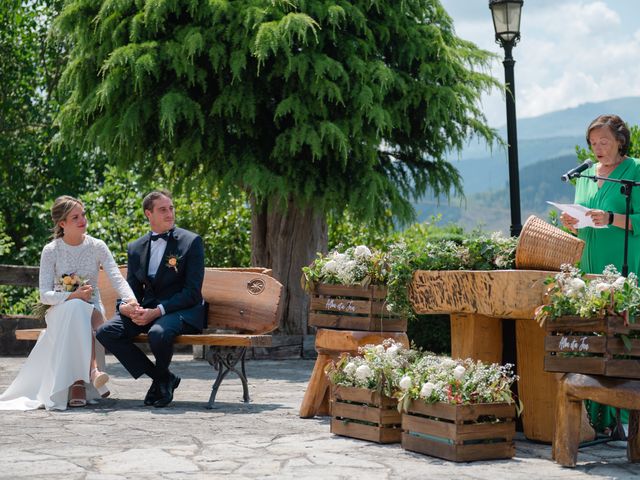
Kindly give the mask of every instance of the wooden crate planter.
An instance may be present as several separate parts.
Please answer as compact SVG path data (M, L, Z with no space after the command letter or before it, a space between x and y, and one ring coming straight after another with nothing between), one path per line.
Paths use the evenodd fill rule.
M625 326L623 318L618 316L609 316L602 318L584 318L567 316L546 321L545 353L544 368L546 372L568 372L626 378L640 379L640 338L630 339L631 349L626 348L620 336L640 332L640 324L635 323Z
M481 460L511 458L516 454L513 439L515 432L515 406L505 403L462 405L455 405L443 403L428 404L413 400L410 405L407 412L402 414L402 447L407 450L458 462Z
M387 288L383 286L371 286L367 287L321 284L316 284L310 294L311 298L309 309L309 325L317 327L350 330L398 332L407 332L407 319L391 313L387 310L385 300L387 293Z
M331 433L349 437L381 443L399 443L401 439L401 416L397 409L397 400L383 395L377 392L366 389L331 385Z

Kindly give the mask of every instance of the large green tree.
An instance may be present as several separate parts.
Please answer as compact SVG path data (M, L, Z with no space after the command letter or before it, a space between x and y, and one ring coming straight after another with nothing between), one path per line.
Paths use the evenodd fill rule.
M480 94L496 84L483 70L490 54L457 37L450 18L437 0L68 0L57 25L60 33L73 45L63 79L68 97L58 118L64 141L88 150L98 148L115 161L152 175L166 160L175 166L172 176L186 180L197 175L225 185L239 186L248 192L252 207L252 263L270 267L285 286L283 330L287 333L306 333L306 297L300 286L300 268L312 260L316 251L326 249L326 213L348 209L356 220L380 221L390 209L397 221L408 221L414 216L410 201L430 189L438 195L461 189L459 174L445 158L473 133L491 141L493 136L478 105Z

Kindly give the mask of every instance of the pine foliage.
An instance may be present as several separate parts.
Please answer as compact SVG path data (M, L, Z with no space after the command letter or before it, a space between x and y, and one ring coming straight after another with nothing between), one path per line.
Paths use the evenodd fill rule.
M490 54L457 37L450 18L437 0L69 0L55 27L72 42L73 48L63 78L67 99L58 118L64 140L87 149L99 147L118 163L150 172L166 160L177 167L174 175L184 178L203 170L213 180L242 187L258 198L290 199L328 211L340 211L348 206L357 218L376 218L390 208L399 220L409 220L414 215L409 201L430 189L442 195L461 188L459 172L445 159L472 134L491 140L493 136L478 105L481 93L497 85L485 71Z

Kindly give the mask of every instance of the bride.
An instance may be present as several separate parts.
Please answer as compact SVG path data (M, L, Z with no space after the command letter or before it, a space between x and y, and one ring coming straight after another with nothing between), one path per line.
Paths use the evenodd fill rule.
M70 196L61 196L54 201L51 211L54 228L53 240L44 247L41 256L39 276L40 302L49 306L45 318L47 327L41 334L35 346L14 381L0 397L0 410L30 410L44 407L48 410L65 410L67 406L78 407L86 405L87 400L110 395L106 384L109 379L107 374L99 370L96 360L94 331L104 320L104 310L97 287L99 268L103 267L120 298L130 303L137 303L130 287L120 273L111 253L105 243L86 234L87 222L83 202Z

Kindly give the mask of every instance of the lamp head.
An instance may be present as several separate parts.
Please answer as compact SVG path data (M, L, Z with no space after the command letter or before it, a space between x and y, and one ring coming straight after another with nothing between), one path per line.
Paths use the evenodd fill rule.
M503 47L508 44L515 45L520 38L520 23L523 0L489 0L489 7L492 13L496 42L500 43Z

